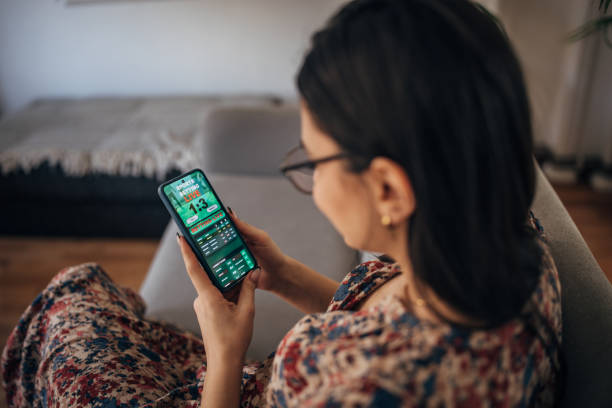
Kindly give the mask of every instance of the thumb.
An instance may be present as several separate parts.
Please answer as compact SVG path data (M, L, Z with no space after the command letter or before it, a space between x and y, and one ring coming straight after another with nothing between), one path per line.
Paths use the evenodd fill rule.
M246 313L247 311L254 310L254 294L256 286L256 283L253 279L253 271L251 271L243 281L241 287L239 298L237 303L237 307L240 313Z

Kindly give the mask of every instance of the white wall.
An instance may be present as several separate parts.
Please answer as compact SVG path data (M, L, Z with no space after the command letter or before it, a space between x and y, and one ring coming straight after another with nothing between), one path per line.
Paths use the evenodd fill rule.
M566 40L569 32L582 24L587 17L588 5L584 0L502 0L500 6L500 15L521 61L528 85L534 119L535 136L537 142L551 145L556 153L566 156L572 149L572 141L566 139L564 134L569 125L569 112L573 106L572 102L578 89L577 77L585 42L571 43Z
M609 74L612 70L612 50L604 45L600 37L592 36L577 42L567 42L568 34L589 19L601 15L597 9L599 1L589 0L500 0L499 13L520 58L527 80L534 119L535 138L537 143L549 147L558 159L573 158L580 160L587 156L601 156L608 165L612 165L612 82Z
M177 0L116 3L101 3L68 7L60 0L0 0L0 109L5 113L12 112L38 97L57 96L124 95L261 92L270 92L291 97L295 96L294 75L308 42L309 35L345 0Z
M580 124L583 128L586 137L581 147L581 153L586 154L591 154L598 151L607 165L612 166L612 52L612 48L606 45L600 36L595 43L593 59L593 64L590 68L589 99L586 103L586 111L581 119L584 121Z

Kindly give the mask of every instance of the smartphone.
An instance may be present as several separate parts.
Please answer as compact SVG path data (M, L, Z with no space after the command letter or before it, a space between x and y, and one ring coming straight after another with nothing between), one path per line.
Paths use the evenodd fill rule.
M226 292L235 286L252 270L258 268L257 262L233 223L220 199L202 170L196 168L163 183L158 188L158 194L186 240L194 252L197 258L215 286L222 292Z

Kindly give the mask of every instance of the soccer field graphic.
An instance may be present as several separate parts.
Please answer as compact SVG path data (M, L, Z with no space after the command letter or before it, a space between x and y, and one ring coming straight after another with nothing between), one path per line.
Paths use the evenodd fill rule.
M205 178L199 171L195 171L163 187L164 193L194 240L197 244L208 265L222 287L228 286L235 280L241 277L254 267L254 262L247 250L244 243L231 223Z

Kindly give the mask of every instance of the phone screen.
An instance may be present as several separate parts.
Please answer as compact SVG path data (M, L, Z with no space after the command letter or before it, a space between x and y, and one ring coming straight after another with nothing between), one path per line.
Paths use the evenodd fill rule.
M175 210L221 287L227 287L234 281L241 278L254 267L254 261L244 242L238 234L211 187L202 173L198 170L186 174L163 187L163 192Z

